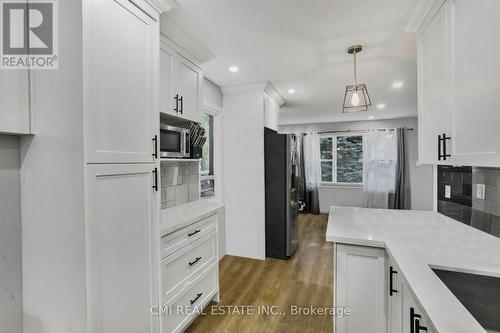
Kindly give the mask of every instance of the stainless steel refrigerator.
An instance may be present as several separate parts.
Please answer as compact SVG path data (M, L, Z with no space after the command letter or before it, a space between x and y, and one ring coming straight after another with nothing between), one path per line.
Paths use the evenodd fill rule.
M265 148L265 194L266 238L266 256L274 258L287 259L293 255L297 248L299 242L298 237L298 183L297 174L298 170L297 161L296 139L294 135L279 134L275 131L265 127Z

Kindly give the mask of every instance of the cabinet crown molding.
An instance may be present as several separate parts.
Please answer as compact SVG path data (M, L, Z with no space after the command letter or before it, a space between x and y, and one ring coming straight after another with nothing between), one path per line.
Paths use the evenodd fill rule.
M443 5L446 0L421 0L417 1L414 1L405 19L403 26L403 31L410 33L416 33L425 20L433 9L439 9Z
M182 27L166 15L162 15L160 22L160 30L162 39L166 38L178 48L182 49L196 59L200 63L204 63L216 57L215 55L187 31Z
M266 82L260 83L225 86L221 87L221 90L224 95L233 94L237 94L241 93L250 92L262 91L270 96L280 105L284 104L285 102L284 98L281 95L269 81L264 81Z

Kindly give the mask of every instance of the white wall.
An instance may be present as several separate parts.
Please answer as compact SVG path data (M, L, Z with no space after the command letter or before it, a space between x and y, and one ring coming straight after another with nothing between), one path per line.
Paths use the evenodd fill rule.
M225 221L226 225L226 242L227 254L232 255L260 259L265 259L265 217L264 178L264 130L263 91L225 94L223 102L224 170L224 199L226 207Z
M22 333L22 279L21 256L21 218L20 195L20 161L19 138L15 136L10 136L0 135L0 332L17 333Z
M209 79L205 78L203 84L203 99L204 101L222 108L223 97L222 93L219 87L211 81Z
M78 0L59 1L59 70L33 71L32 83L33 125L34 135L21 138L21 169L23 280L24 333L86 333L85 252L83 154L82 41L82 2Z
M363 130L367 129L384 128L405 127L412 128L415 130L406 132L407 148L411 194L411 209L416 210L433 210L433 201L432 197L433 189L433 174L431 166L417 166L418 142L417 137L418 125L417 118L401 118L397 119L368 121L350 122L327 123L292 125L279 125L279 131L285 133L293 133L319 131L340 131L350 129L358 129ZM327 213L331 205L364 207L363 193L362 188L349 188L338 186L322 186L319 191L320 209L321 213Z

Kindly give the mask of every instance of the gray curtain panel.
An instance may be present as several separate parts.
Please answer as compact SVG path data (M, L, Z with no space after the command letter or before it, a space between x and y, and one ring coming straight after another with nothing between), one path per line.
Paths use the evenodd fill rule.
M397 128L396 131L398 146L396 172L396 178L395 191L393 195L391 195L390 206L389 208L396 209L411 209L410 204L409 178L409 174L407 168L408 167L406 162L407 160L405 129L403 128Z

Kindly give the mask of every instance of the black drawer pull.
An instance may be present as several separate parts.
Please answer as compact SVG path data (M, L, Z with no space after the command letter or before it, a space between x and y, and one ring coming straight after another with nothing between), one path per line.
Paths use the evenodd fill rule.
M415 313L415 309L412 307L410 307L410 333L419 333L422 331L423 331L427 332L427 328L423 326L420 326L420 323L421 315Z
M427 332L427 328L423 326L420 326L420 320L418 319L416 319L415 322L416 333L420 333L420 331L424 331Z
M190 303L192 305L204 294L202 293L198 293L195 299L191 300Z
M158 169L156 168L152 171L154 175L154 185L152 186L155 191L158 191Z
M188 232L188 237L190 237L202 231L198 229L193 232L189 233Z
M397 293L398 291L393 288L393 275L398 273L397 272L391 265L390 267L390 275L389 292L390 296L393 296L393 293Z
M190 268L192 266L202 259L202 257L196 257L196 259L194 261L190 262L189 263Z

